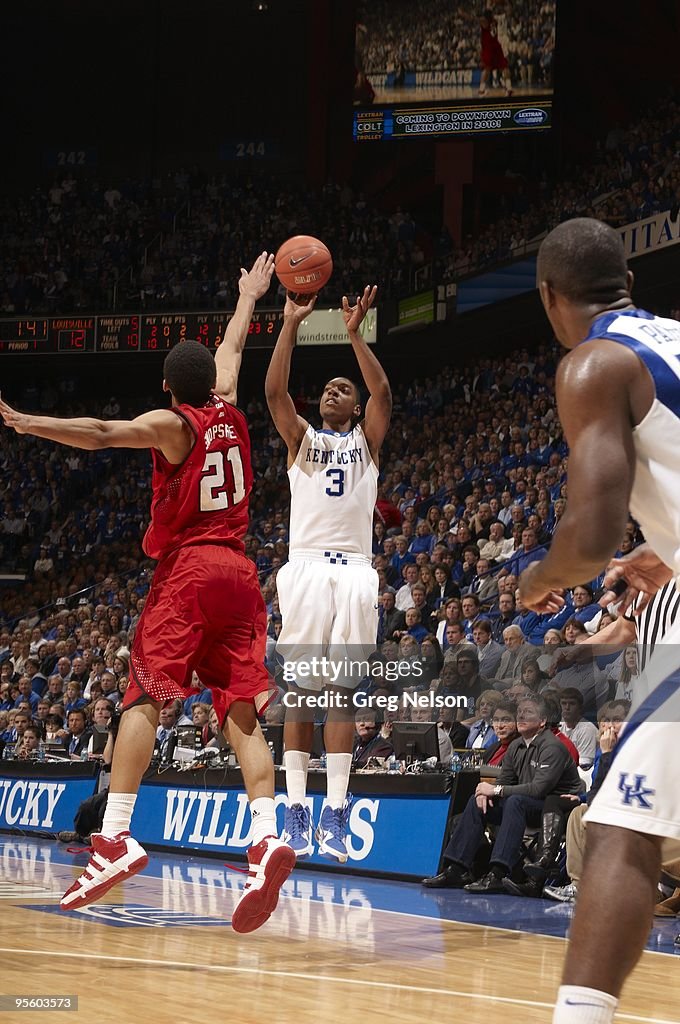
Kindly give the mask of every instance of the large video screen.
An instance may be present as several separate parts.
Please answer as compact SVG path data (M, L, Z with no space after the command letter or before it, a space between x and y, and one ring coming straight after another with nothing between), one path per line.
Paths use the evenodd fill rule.
M487 0L481 3L454 0L359 0L356 30L353 137L358 141L431 137L458 137L498 131L524 131L550 128L552 117L553 69L556 0Z

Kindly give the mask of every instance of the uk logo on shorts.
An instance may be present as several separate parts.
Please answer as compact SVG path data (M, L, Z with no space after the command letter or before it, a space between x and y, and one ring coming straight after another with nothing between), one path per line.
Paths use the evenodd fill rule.
M628 782L629 773L621 771L618 787L623 796L623 804L630 806L636 806L643 809L652 809L653 805L647 798L655 795L656 790L645 786L646 776L636 774L632 776L633 782Z

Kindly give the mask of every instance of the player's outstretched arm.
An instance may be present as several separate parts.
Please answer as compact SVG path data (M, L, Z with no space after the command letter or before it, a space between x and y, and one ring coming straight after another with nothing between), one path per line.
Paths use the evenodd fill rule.
M217 378L215 393L234 406L237 400L237 386L243 351L256 302L269 291L274 265L274 254L270 254L265 251L255 261L250 271L242 267L239 282L239 297L235 312L226 328L224 337L215 355Z
M607 341L595 341L572 351L561 363L557 376L557 393L559 413L569 447L569 491L566 511L556 531L548 555L540 562L532 563L521 576L519 585L523 603L536 611L556 611L563 603L557 592L595 578L609 562L625 529L634 472L633 422L629 396L632 382L639 371L639 360L631 351Z
M269 365L265 381L265 395L268 407L276 429L287 444L290 458L295 458L308 425L306 420L298 415L293 401L288 391L292 352L296 342L299 325L313 310L316 300L316 296L311 297L310 302L303 307L297 304L288 296L285 303L283 324Z
M349 337L357 359L364 382L369 392L364 418L364 429L372 457L377 465L379 452L389 427L392 407L392 397L388 378L382 366L358 330L368 311L373 305L377 291L377 286L366 286L362 295L357 297L355 306L350 306L347 296L343 297L342 310Z
M109 421L86 417L66 419L20 413L0 399L0 414L6 426L21 434L30 434L68 446L89 450L117 447L140 449L149 448L158 448L172 464L182 462L191 448L194 440L190 429L182 418L168 410L156 410L127 421Z

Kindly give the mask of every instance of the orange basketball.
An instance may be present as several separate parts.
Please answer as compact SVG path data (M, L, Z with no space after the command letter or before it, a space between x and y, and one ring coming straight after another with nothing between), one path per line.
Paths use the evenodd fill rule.
M282 244L275 256L275 272L282 285L290 292L304 295L317 293L330 279L333 269L332 256L325 244L313 236L299 235L291 238Z

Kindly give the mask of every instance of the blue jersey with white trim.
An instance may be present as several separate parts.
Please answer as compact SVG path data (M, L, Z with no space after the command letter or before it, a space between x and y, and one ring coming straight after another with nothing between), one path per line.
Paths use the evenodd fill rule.
M305 550L322 552L332 547L335 552L358 554L371 558L373 513L377 495L378 470L371 456L365 435L360 425L345 433L323 430L317 431L309 424L295 460L288 470L291 494L290 529L290 554Z
M631 349L645 365L654 381L655 397L647 414L634 430L633 435L636 460L634 478L629 510L639 523L652 549L676 574L680 575L680 323L671 319L659 317L640 309L626 311L606 313L594 320L585 342L600 338L614 341Z

